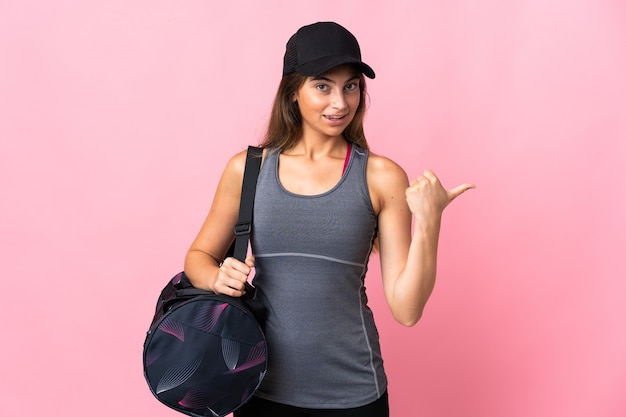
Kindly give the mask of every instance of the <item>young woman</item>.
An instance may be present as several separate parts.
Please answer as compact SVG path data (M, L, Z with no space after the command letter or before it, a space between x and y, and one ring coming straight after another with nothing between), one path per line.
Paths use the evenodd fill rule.
M431 170L409 183L406 173L390 159L369 152L363 129L366 89L364 76L375 78L374 70L362 61L358 41L348 30L333 22L322 22L300 28L287 42L283 72L264 143L263 163L257 184L251 245L253 254L242 263L230 257L221 262L232 240L237 219L246 152L235 155L227 164L208 215L186 257L185 271L195 286L236 297L243 296L244 284L254 267L255 290L269 312L264 326L269 350L268 372L254 398L235 412L235 417L266 416L388 417L387 383L377 332L364 287L367 264L374 245L378 247L385 298L396 321L410 327L418 321L435 283L438 238L443 209L455 198L474 186L467 183L447 191Z

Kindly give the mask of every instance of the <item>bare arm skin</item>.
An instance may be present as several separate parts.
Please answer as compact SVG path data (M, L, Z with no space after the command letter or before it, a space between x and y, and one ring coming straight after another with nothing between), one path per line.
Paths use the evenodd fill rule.
M237 223L246 155L245 151L234 156L228 163L219 182L211 208L197 236L186 254L184 269L192 284L196 287L236 297L243 295L244 285L254 265L254 257L247 257L245 264L233 258L228 258L221 262L233 240L233 230Z
M367 169L367 178L373 205L379 220L379 242L382 278L385 297L395 320L406 326L413 326L421 317L425 306L433 290L436 276L437 252L442 213L446 206L462 193L476 186L469 184L463 184L451 190L446 190L432 171L428 170L421 176L409 183L406 173L398 165L386 158L371 154ZM415 223L411 234L412 217Z

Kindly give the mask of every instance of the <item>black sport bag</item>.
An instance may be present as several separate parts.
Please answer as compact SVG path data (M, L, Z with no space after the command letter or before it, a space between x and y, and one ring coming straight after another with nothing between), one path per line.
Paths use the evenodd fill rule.
M267 368L267 345L262 328L263 310L255 299L254 287L247 284L246 295L239 299L194 288L184 273L180 272L171 279L162 291L157 303L155 314L145 339L143 357L144 374L153 395L164 404L178 411L193 416L222 417L232 412L248 400L260 385ZM260 167L262 149L249 146L244 177L238 225L235 229L235 240L227 256L234 256L241 261L245 259L251 227L252 211L256 181Z

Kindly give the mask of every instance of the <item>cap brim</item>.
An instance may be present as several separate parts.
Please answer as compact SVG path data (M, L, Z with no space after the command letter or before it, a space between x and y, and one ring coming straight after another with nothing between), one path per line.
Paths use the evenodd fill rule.
M318 76L339 65L350 64L356 67L366 76L371 79L375 79L375 73L371 67L363 62L352 57L344 56L335 56L331 57L326 57L318 59L296 67L296 71L308 76Z

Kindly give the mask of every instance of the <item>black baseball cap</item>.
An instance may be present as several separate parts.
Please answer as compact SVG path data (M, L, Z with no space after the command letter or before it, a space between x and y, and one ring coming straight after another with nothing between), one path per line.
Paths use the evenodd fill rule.
M337 23L331 22L319 22L301 27L287 42L284 58L283 75L284 76L296 71L307 76L317 76L339 65L346 64L352 64L359 68L363 74L372 79L375 78L375 73L370 66L361 61L361 54L358 42L354 35Z

